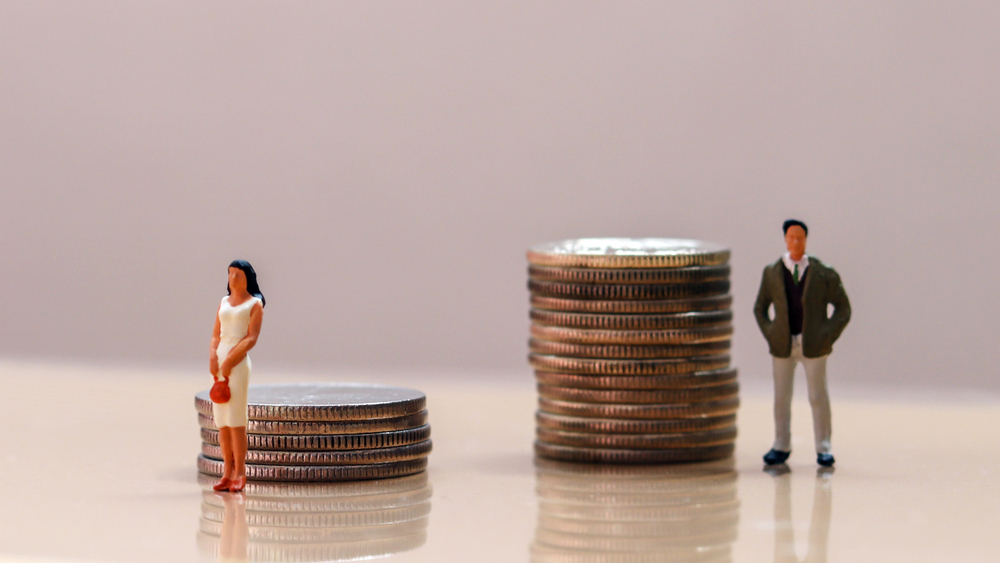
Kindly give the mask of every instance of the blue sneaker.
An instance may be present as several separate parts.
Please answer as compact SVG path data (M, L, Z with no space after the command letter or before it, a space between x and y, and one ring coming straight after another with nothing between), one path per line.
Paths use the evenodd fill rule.
M770 449L763 457L764 462L768 465L774 465L784 463L789 457L791 452L785 452L773 449Z

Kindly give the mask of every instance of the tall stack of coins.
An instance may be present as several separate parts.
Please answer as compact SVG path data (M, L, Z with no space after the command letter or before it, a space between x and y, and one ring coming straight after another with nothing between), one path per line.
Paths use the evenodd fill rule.
M200 551L211 561L352 561L382 557L416 548L425 544L430 510L431 488L425 472L396 479L342 483L278 483L250 482L245 489L245 497L212 491L215 479L206 475L199 478L203 493L198 541Z
M730 366L731 311L729 250L717 244L681 239L577 239L535 246L528 251L532 319L529 361L535 370L539 394L536 453L544 457L572 461L622 463L662 463L704 461L728 457L733 453L736 434L735 414L739 401L736 369Z
M531 550L531 563L584 562L659 562L722 563L732 560L731 546L737 537L739 513L737 493L737 474L730 459L700 464L676 466L618 466L574 464L540 459L537 463L538 524Z
M303 383L287 384L251 385L248 391L248 448L246 460L248 481L338 481L379 479L414 474L424 470L432 447L424 393L411 389L376 385ZM223 464L209 393L206 389L196 395L195 401L203 442L198 461L198 471L209 475L222 476Z

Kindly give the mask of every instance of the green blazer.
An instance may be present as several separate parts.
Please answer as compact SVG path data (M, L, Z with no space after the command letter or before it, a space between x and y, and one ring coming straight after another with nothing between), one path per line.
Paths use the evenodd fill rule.
M810 256L803 293L803 312L802 343L803 355L808 358L817 358L830 354L834 343L848 324L851 314L850 303L837 272L814 257ZM791 355L791 337L788 316L788 306L784 283L783 260L778 261L765 267L754 309L756 320L770 348L770 352L774 357L786 358ZM834 304L833 316L827 317L827 304ZM775 315L773 320L768 317L768 309L773 303Z

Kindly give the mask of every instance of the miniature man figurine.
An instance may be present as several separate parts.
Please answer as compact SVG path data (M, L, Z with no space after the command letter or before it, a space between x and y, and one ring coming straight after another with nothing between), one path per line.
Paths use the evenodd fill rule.
M837 273L818 259L805 254L808 229L804 222L789 219L783 223L787 251L779 260L765 268L754 311L757 322L768 344L773 358L775 439L771 450L764 455L765 464L772 465L784 463L791 453L790 421L794 371L797 363L802 363L805 370L812 413L818 464L829 467L835 463L831 450L831 414L826 382L826 361L834 343L848 323L851 315L850 303ZM771 304L774 308L774 319L768 317ZM832 316L827 316L830 303L834 308Z

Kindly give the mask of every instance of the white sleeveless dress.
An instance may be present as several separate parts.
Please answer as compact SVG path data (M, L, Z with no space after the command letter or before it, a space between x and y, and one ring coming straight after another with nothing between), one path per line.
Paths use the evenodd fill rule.
M251 364L248 354L240 363L232 368L229 380L229 387L231 391L231 398L227 403L219 404L213 403L213 417L217 427L246 427L248 418L247 407L247 393ZM237 306L230 306L227 295L222 300L218 313L220 324L220 341L216 351L219 365L225 360L232 348L247 336L252 307L261 302L256 296ZM215 379L220 381L224 379L220 370Z

